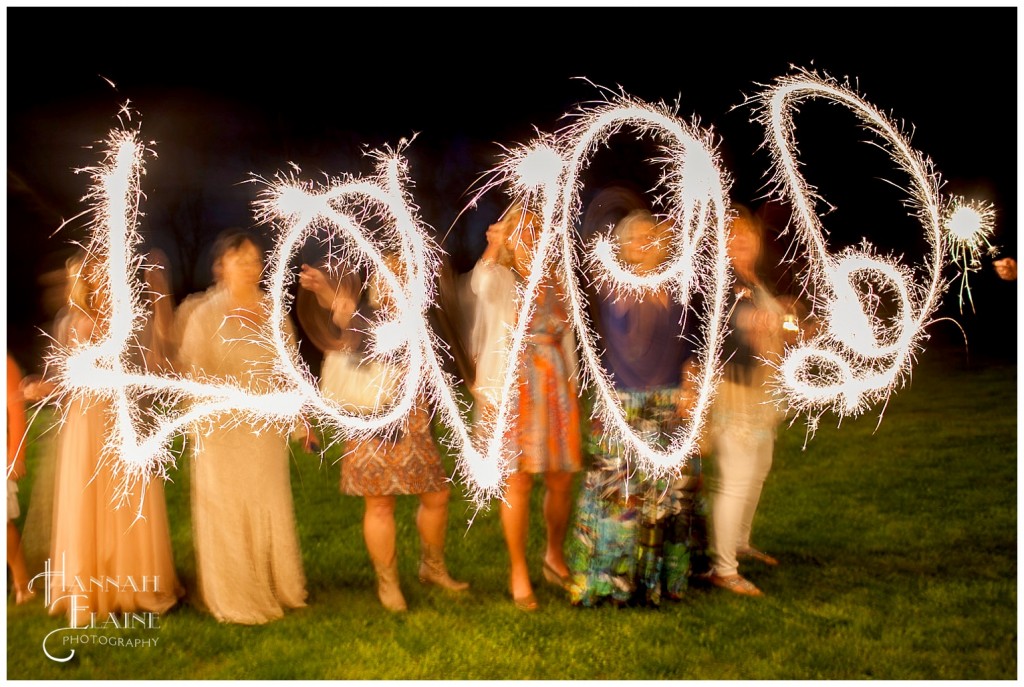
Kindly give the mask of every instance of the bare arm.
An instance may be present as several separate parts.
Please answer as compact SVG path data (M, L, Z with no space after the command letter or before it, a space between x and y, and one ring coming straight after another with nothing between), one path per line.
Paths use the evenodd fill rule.
M339 327L343 329L347 327L357 307L359 290L359 280L353 275L347 276L338 282L334 282L321 270L303 263L299 277L300 286L308 290L314 294L320 306L331 311L332 322Z

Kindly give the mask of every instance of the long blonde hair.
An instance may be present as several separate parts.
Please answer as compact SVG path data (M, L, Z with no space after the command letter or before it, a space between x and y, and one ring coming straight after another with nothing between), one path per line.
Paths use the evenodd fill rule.
M92 269L84 251L79 251L66 260L67 298L67 303L71 309L79 311L93 319L98 315L94 306L88 271Z

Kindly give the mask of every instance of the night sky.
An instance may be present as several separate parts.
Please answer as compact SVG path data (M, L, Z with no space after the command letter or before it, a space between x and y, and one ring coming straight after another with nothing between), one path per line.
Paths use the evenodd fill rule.
M84 221L75 222L54 234L61 221L79 214L88 179L72 170L99 161L93 145L115 126L118 108L129 99L158 155L146 169L142 226L146 243L169 254L177 297L205 287L210 277L206 254L185 267L171 228L201 227L204 247L225 227L253 227L251 173L269 177L295 163L308 179L371 171L363 151L417 136L408 150L414 197L460 272L472 266L501 198L486 199L477 210L461 214L475 179L495 163L503 145L529 141L537 130L555 131L575 105L602 97L598 84L650 101L679 102L679 114L713 129L734 182L733 199L758 208L764 199L768 155L758 147L764 135L743 99L797 66L849 80L867 100L905 124L915 147L933 159L946 184L943 191L991 201L998 211L995 244L1002 255L1016 256L1017 8L997 8L605 7L466 8L7 8L7 345L28 370L37 367L39 334L50 318L39 276L63 263L70 241L84 239ZM924 244L919 227L907 220L893 186L906 182L846 109L823 103L808 103L797 118L797 135L806 175L835 209L824 221L837 248L865 237L919 265ZM1012 356L1016 339L1016 287L998 281L988 268L974 278L976 311L959 315L955 289L946 296L950 312L980 344ZM643 146L625 137L597 155L585 179L584 199L604 185L623 182L647 188L652 167L643 162Z

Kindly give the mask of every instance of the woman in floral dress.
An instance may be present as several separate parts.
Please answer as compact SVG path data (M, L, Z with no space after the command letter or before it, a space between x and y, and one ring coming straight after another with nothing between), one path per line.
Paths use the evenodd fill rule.
M649 479L626 463L623 444L595 418L590 428L594 461L584 479L569 547L569 564L571 569L570 598L575 605L593 606L606 599L618 604L635 603L659 605L663 592L676 599L684 592L691 569L704 563L693 558L703 556L705 507L700 495L701 475L699 460L691 460L677 479ZM664 448L686 415L687 406L684 391L684 366L692 351L688 342L681 335L683 308L665 291L635 296L599 291L599 325L604 355L603 364L610 375L629 424L649 445ZM614 231L621 259L639 274L656 270L667 256L666 229L646 210L634 210L619 222Z

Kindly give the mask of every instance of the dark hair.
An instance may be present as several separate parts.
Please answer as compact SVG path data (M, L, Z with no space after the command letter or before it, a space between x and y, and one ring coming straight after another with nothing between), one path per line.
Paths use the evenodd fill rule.
M222 231L214 242L212 251L214 270L227 251L236 250L247 242L251 243L259 252L261 260L263 260L265 251L261 238L257 235L240 229L233 228Z
M213 244L213 260L215 263L222 258L227 251L231 251L238 250L244 243L249 242L259 253L261 259L263 256L263 243L260 239L257 234L241 229L225 229L217 235L217 239Z

